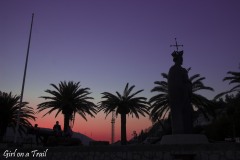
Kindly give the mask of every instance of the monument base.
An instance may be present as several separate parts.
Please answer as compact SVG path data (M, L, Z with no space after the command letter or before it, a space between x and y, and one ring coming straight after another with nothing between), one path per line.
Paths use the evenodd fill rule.
M160 144L207 144L208 142L208 140L206 136L205 135L197 134L177 134L173 135L166 135L162 137Z

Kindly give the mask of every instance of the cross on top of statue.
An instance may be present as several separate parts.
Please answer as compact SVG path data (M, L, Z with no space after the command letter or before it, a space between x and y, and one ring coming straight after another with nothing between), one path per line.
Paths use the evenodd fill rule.
M176 47L177 50L176 50L178 53L178 47L183 47L183 45L179 45L177 42L176 37L175 39L175 45L170 45L170 47Z

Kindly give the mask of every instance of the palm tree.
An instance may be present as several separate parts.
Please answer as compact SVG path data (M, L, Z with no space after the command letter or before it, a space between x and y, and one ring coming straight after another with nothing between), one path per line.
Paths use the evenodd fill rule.
M145 116L145 114L148 114L148 102L146 102L146 98L144 97L134 97L139 93L143 91L144 90L140 90L136 92L131 94L131 92L135 86L134 85L130 87L128 83L127 83L124 90L122 95L117 92L116 93L117 95L112 94L108 92L106 92L102 93L105 100L104 100L100 102L99 111L103 110L106 115L106 116L110 113L116 111L116 117L119 113L121 116L121 144L125 146L127 141L126 136L126 115L129 114L138 118L139 118L139 114L143 116Z
M222 80L225 81L230 81L229 84L237 84L237 85L233 87L233 88L228 91L223 92L217 95L214 99L217 99L226 94L234 92L239 92L240 90L240 72L236 72L230 71L226 73L232 75L227 77L226 77Z
M150 91L153 92L158 92L160 93L156 95L151 98L150 97L149 103L151 104L150 111L151 109L150 116L151 120L154 122L158 121L160 119L165 119L170 113L169 101L168 92L168 81L167 83L168 75L165 73L161 73L162 77L167 80L165 81L156 81L153 83L157 85ZM213 103L202 95L196 93L197 91L202 90L208 90L213 91L213 88L204 85L201 81L205 79L205 77L200 77L200 75L199 74L195 74L189 78L192 84L192 97L191 102L192 100L192 105L199 109L204 115L207 119L208 118L207 113L213 114L212 108L208 106L213 106Z
M48 90L50 89L45 90L45 92L50 94L53 96L42 96L39 98L43 98L49 100L38 105L38 113L44 111L42 110L50 109L50 110L42 116L47 116L45 115L50 114L54 111L58 111L57 112L55 116L56 118L61 111L64 116L64 132L67 132L69 125L69 121L71 117L75 117L76 112L77 113L83 118L87 120L86 116L87 114L91 116L93 118L97 111L96 108L95 110L96 106L93 102L88 101L94 98L87 96L90 94L89 90L91 89L87 88L80 88L80 82L74 83L73 81L65 82L67 81L62 82L62 80L57 86L54 84L49 84L56 90Z
M1 92L0 90L0 139L1 141L6 132L7 128L7 127L11 127L14 130L17 124L18 114L20 106L19 102L20 98L20 96L15 95L14 97L11 92L9 93ZM28 107L27 104L29 103L25 102L22 102L22 105L20 110L19 119L19 132L22 133L26 131L26 127L32 127L31 122L30 124L29 120L35 120L34 112L32 107Z

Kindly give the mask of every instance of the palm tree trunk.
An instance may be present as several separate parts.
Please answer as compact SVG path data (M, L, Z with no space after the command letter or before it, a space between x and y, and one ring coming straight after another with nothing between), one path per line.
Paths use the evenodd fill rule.
M69 125L70 114L64 114L64 133L68 133L67 132Z
M121 143L122 145L126 145L127 144L126 131L126 114L121 114Z

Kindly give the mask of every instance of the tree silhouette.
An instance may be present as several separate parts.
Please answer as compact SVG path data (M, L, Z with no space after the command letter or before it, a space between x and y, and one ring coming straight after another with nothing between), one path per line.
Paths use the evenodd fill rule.
M230 95L226 94L224 100L221 98L214 102L218 104L217 117L217 118L213 120L210 124L206 126L205 132L209 139L220 141L223 141L226 137L235 139L236 137L240 137L240 92L239 92L235 95Z
M116 115L120 114L121 116L121 143L122 145L126 145L127 140L126 135L126 115L129 114L138 118L139 118L139 115L145 116L145 114L148 114L148 108L149 106L147 102L145 97L134 97L139 93L143 91L144 90L140 90L136 92L131 94L131 92L135 86L134 85L130 87L128 83L127 83L124 90L122 95L118 92L116 92L117 95L112 94L108 92L104 92L102 98L106 100L104 100L100 102L99 111L103 110L106 115L106 116L110 113L114 111L116 111Z
M223 81L229 81L229 84L236 84L236 86L235 86L229 90L221 93L217 95L216 95L214 99L217 99L221 97L226 94L234 92L239 92L240 90L240 72L236 72L230 71L226 73L230 75L230 76L224 78Z
M150 115L150 119L154 122L155 122L160 119L165 119L170 113L169 101L168 88L168 81L167 83L168 75L165 73L161 73L162 77L167 80L165 81L156 81L153 83L157 85L150 91L152 92L156 92L160 93L150 98L149 103L151 104L150 109L151 110ZM195 74L189 78L192 84L192 97L191 101L192 105L198 109L203 113L206 118L208 118L208 113L213 114L214 114L212 109L214 109L210 107L213 106L213 103L202 95L196 93L197 91L204 90L208 90L213 91L213 88L204 85L202 81L206 78L204 77L200 77L200 75L199 74Z
M43 98L49 100L38 105L38 113L44 111L42 110L50 109L47 113L42 116L44 116L51 113L56 110L57 112L55 116L56 117L61 111L64 116L64 132L66 132L69 126L69 121L71 117L75 117L76 112L77 113L83 118L87 120L86 116L87 114L93 117L95 116L93 115L97 113L96 106L93 102L88 101L94 98L87 96L90 94L89 90L91 89L87 88L81 88L80 83L80 82L74 83L76 82L71 81L67 82L66 81L62 82L62 80L57 86L54 84L49 84L56 90L46 90L45 92L50 94L53 96L42 96L39 98Z
M1 141L6 132L7 128L7 127L11 127L14 130L17 124L17 119L20 106L19 102L20 98L20 96L15 95L13 96L11 92L9 93L1 92L0 90L0 139ZM29 120L35 120L34 112L32 107L29 107L27 106L28 102L22 102L22 105L20 110L19 119L19 130L18 130L21 134L25 132L26 131L26 127L30 127L32 126Z

